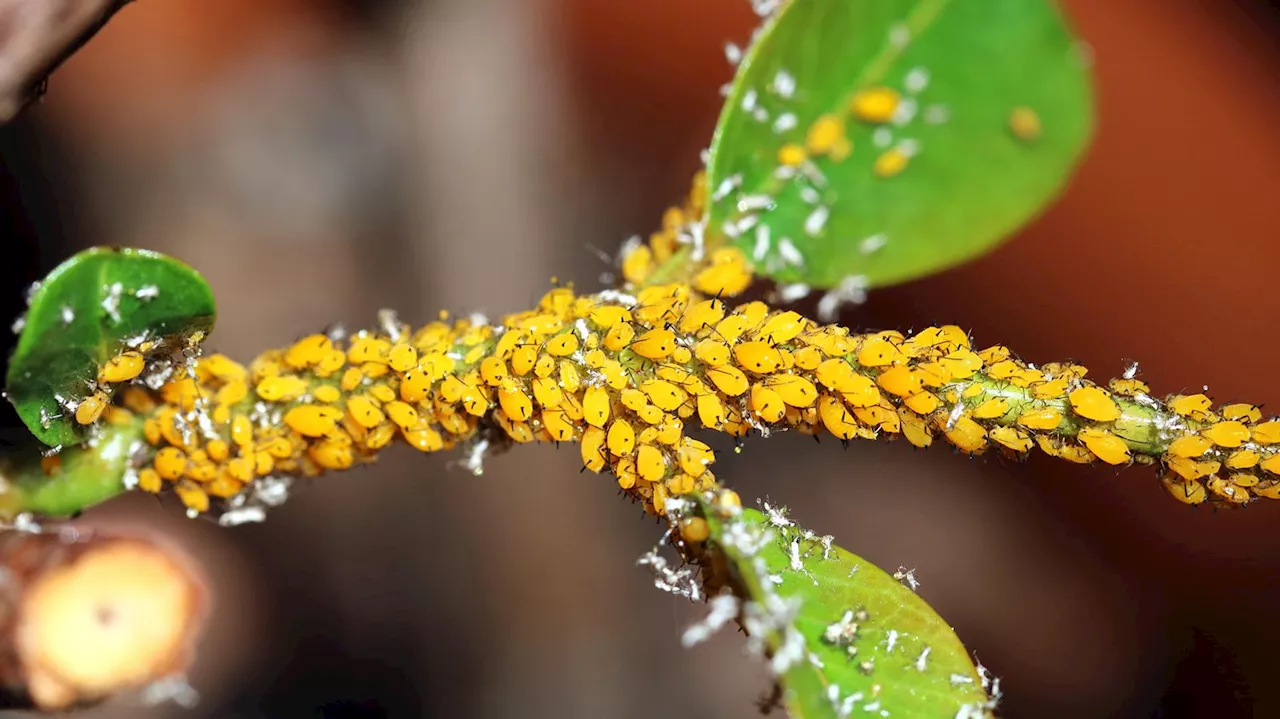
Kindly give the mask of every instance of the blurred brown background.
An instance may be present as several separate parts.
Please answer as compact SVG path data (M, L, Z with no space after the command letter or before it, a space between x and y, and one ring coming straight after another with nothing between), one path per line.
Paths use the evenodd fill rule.
M744 0L138 0L56 76L44 104L1 133L0 206L7 222L5 316L14 315L20 287L83 245L125 243L169 252L199 267L214 285L222 312L212 347L242 357L336 322L359 327L386 305L419 322L442 308L498 314L527 307L556 275L591 289L606 266L597 255L654 226L664 206L681 197L718 113L724 40L744 41L754 20ZM315 481L262 524L226 531L132 496L88 514L87 521L144 523L175 535L207 564L222 600L192 681L203 697L197 709L145 708L133 697L94 712L101 717L752 717L766 678L732 633L685 652L677 636L703 609L657 591L633 561L658 538L659 528L614 496L609 479L579 473L578 454L537 446L491 460L481 478L450 467L451 458L395 452L374 468ZM1280 506L1221 514L1186 509L1164 497L1151 471L1070 467L1038 457L1023 465L864 443L847 451L786 436L723 455L721 472L747 497L773 495L807 525L887 568L916 567L923 593L1003 682L1005 717L1280 717ZM1066 199L1006 246L980 261L924 281L877 292L844 319L858 328L913 327L947 321L973 328L978 343L1006 343L1030 362L1074 358L1106 377L1134 358L1157 393L1208 384L1213 398L1280 404L1274 361L1280 342L1271 324L1280 231L1280 51L1277 16L1262 0L1071 0L1065 5L1096 53L1101 119L1096 146Z

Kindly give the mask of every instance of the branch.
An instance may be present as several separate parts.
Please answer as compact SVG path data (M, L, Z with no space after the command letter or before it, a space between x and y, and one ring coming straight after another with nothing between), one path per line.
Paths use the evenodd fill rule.
M202 583L173 551L138 538L55 531L45 534L0 532L0 704L54 711L103 699L117 692L149 684L185 670L202 623L205 603Z
M129 0L0 0L0 123L9 122L28 104L42 95L49 76L106 24Z

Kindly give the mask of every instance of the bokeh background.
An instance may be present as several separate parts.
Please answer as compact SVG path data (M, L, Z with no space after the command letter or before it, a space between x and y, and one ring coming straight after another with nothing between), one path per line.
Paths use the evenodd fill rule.
M527 307L558 277L591 289L625 236L653 229L662 209L682 196L719 110L717 87L731 77L722 42L744 41L755 20L744 0L138 0L53 78L46 101L0 133L4 317L17 314L22 288L76 250L94 244L141 245L178 256L204 271L221 303L213 348L242 358L336 322L358 328L386 306L420 322L442 308L498 314ZM220 599L192 681L203 701L192 711L121 698L89 715L123 717L753 717L767 677L732 632L686 652L677 637L704 609L655 590L635 561L661 534L600 477L580 473L577 452L529 446L491 460L477 478L439 457L396 451L372 468L314 481L262 524L227 531L133 495L87 513L83 522L143 526L174 536L206 566ZM1068 466L1036 456L1024 465L865 442L849 449L783 436L723 455L720 471L745 497L774 496L805 524L887 568L916 567L923 593L1003 682L1005 717L1280 717L1280 506L1225 513L1190 510L1165 498L1150 470ZM1105 378L1134 358L1157 393L1207 386L1213 398L1280 404L1276 284L1280 230L1280 21L1264 0L1067 0L1074 24L1095 50L1101 117L1096 145L1065 199L991 256L933 278L877 292L843 318L856 328L909 328L942 321L972 327L977 343L1006 343L1030 362L1075 358Z

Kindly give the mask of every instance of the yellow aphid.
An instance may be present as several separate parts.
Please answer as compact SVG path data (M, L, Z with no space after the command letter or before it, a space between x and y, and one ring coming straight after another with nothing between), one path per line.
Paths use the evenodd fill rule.
M374 397L377 401L384 403L395 401L397 396L395 391L388 386L383 384L379 384L370 387L368 391L370 395Z
M514 374L522 377L528 375L533 369L537 360L537 351L535 346L526 344L514 348L511 355L511 369Z
M879 124L889 122L897 109L901 100L901 95L894 89L882 86L878 86L861 90L853 97L850 109L855 117L864 122Z
M555 357L567 357L571 355L579 349L580 343L577 335L572 332L566 332L548 339L544 345L544 350L549 354Z
M880 387L891 394L901 397L906 397L921 391L923 387L922 379L910 368L904 365L898 365L881 372L876 381Z
M888 433L897 433L900 429L900 421L898 415L891 405L875 405L866 407L858 407L853 409L854 416L866 425L877 428Z
M385 363L392 344L385 339L369 336L354 338L347 352L349 362L353 364L362 364L367 362L378 363Z
M1168 447L1168 453L1176 457L1191 458L1200 457L1215 446L1212 441L1202 436L1196 435L1187 435L1174 440Z
M676 385L664 380L656 379L646 381L641 384L640 388L654 405L663 411L673 411L681 405L687 398L687 394Z
M1017 424L1029 429L1046 431L1056 429L1062 422L1063 418L1061 412L1053 407L1026 408L1017 418Z
M1270 445L1280 443L1280 421L1273 420L1268 422L1262 423L1255 426L1252 431L1253 441L1259 444L1266 445Z
M1070 380L1065 377L1059 377L1054 379L1036 384L1031 387L1031 394L1034 399L1043 400L1054 400L1059 399L1065 396L1069 390Z
M608 330L620 322L630 322L632 318L631 311L624 307L613 305L599 305L592 308L588 314L589 321L604 330Z
M187 463L186 453L181 449L174 447L164 447L158 451L154 461L155 469L163 479L176 480L185 475Z
M1041 122L1039 116L1033 109L1023 106L1017 106L1010 112L1008 123L1009 129L1017 139L1028 142L1036 140L1041 135Z
M697 410L699 419L703 426L712 429L718 429L725 419L725 409L723 404L715 394L705 394L697 397Z
M795 351L793 355L795 366L800 369L806 371L812 371L817 369L824 360L824 356L819 348L812 346L805 346Z
M735 367L728 365L710 368L706 371L707 376L720 392L730 397L737 397L746 392L749 387L749 383L745 375Z
M77 406L74 414L76 422L81 425L90 425L99 419L109 402L109 398L105 393L98 391L82 399Z
M277 437L264 441L258 448L265 451L273 457L279 459L284 459L293 455L293 447L289 440L282 437ZM209 444L209 457L214 459L212 450L213 442Z
M657 441L665 445L673 447L679 444L683 436L683 422L677 418L669 414L664 416L663 421L658 425L656 437Z
M1072 391L1068 396L1071 405L1076 414L1087 419L1100 422L1109 422L1118 419L1121 415L1121 411L1118 405L1106 391L1094 386L1085 386Z
M332 349L327 352L324 355L313 369L315 375L322 378L331 376L346 364L346 354L340 350Z
M878 178L889 178L897 175L905 170L910 160L910 156L900 148L894 147L880 154L873 163L873 171Z
M389 422L384 422L369 431L365 439L364 443L367 448L371 450L377 450L387 445L395 437L396 426Z
M1261 421L1262 414L1259 408L1253 405L1245 403L1233 403L1221 407L1220 412L1221 416L1225 419L1254 423Z
M657 485L652 488L652 497L650 501L652 502L653 510L657 515L661 516L665 514L665 510L666 502L669 496L669 492L664 485Z
M364 376L359 367L349 367L343 374L340 380L340 387L345 392L351 392L361 385L364 381Z
M146 467L138 471L138 487L144 491L151 493L159 493L163 485L161 477L156 470L150 467Z
M531 418L533 411L532 399L517 385L513 383L499 389L498 394L499 405L510 419L517 422L524 422Z
M536 377L543 378L548 378L555 372L557 365L555 358L547 354L543 354L538 357L535 363L533 372Z
M1258 465L1261 458L1260 453L1256 451L1247 449L1241 449L1231 454L1226 460L1224 464L1228 469L1247 469Z
M847 440L858 436L859 424L846 406L832 395L822 395L818 401L819 416L825 426L831 434L839 439Z
M1027 453L1032 447L1032 441L1026 433L1014 427L998 426L988 431L990 439L1017 453Z
M290 409L284 416L285 423L293 430L306 437L321 437L334 431L343 415L342 411L332 407L317 405L305 404Z
M1197 394L1193 395L1179 395L1175 396L1169 400L1169 407L1176 413L1185 417L1190 417L1194 415L1208 412L1211 407L1212 403L1211 399L1203 394Z
M1143 381L1132 378L1112 378L1108 384L1109 388L1113 393L1121 396L1130 397L1147 394L1150 392L1150 388Z
M610 426L607 433L607 445L611 453L616 456L622 456L630 454L635 445L635 433L628 421L621 419L617 419Z
M779 422L785 414L785 405L776 392L760 383L756 383L751 389L748 402L748 406L763 420L770 423Z
M1094 428L1088 427L1080 429L1077 439L1097 457L1108 464L1117 465L1128 462L1131 457L1130 450L1123 440L1108 431Z
M552 440L558 442L571 440L574 435L574 428L562 409L546 409L539 416L543 426Z
M483 359L480 364L480 375L485 384L492 387L499 387L509 376L506 364L504 360L495 356L490 356Z
M980 453L986 446L986 429L971 418L966 416L959 416L944 432L946 437L957 449L968 454Z
M671 353L675 346L675 337L673 332L664 328L655 328L642 333L630 346L631 350L641 357L656 361L664 359Z
M98 379L99 383L118 383L127 382L140 375L145 366L145 359L140 352L130 350L115 356L108 360L99 371Z
M1275 454L1262 461L1260 464L1261 468L1271 473L1280 475L1280 454Z
M980 356L967 347L963 347L952 351L938 360L938 365L948 373L949 377L948 381L960 381L968 379L982 369L983 361Z
M607 349L614 352L619 352L627 347L635 336L635 330L633 326L626 322L619 322L611 327L606 334L603 341L603 346Z
M320 385L312 388L312 396L317 401L329 404L337 402L341 399L342 394L338 388L330 385Z
M714 462L714 454L708 445L702 442L686 437L681 443L677 453L677 459L682 471L694 478L700 477L707 471L707 467Z
M362 427L371 428L377 425L385 419L385 415L369 398L362 396L356 396L347 400L346 405L347 411L354 420Z
M777 164L787 167L798 167L806 161L807 157L804 147L794 143L788 143L779 148L777 155Z
M202 376L206 373L210 376L222 381L245 380L248 376L247 370L240 364L221 354L213 354L202 357L199 362L198 369Z
M824 114L815 120L806 133L805 144L808 151L814 155L821 155L830 153L835 149L842 139L845 139L843 121L835 114Z
M921 415L927 415L937 410L941 405L941 401L937 396L930 392L926 391L921 391L906 398L902 403L910 410Z
M756 337L765 342L773 345L789 343L805 329L805 320L799 313L792 311L786 311L774 315L765 321L764 325L755 333Z
M387 365L374 362L368 362L360 365L361 372L366 379L375 380L385 376L391 372ZM469 362L473 362L478 359L478 356L472 358Z
M560 384L566 392L572 393L576 393L581 385L581 377L576 366L569 361L565 360L560 363L559 368L559 376Z
M604 427L610 417L610 398L607 390L599 386L591 386L586 389L582 402L584 419L588 424L597 427Z
M1199 461L1192 459L1172 456L1165 454L1164 460L1167 467L1188 481L1214 475L1221 467L1221 463L1217 461ZM1265 461L1262 468L1266 469Z
M650 482L656 482L662 479L666 471L666 462L664 454L657 448L647 443L639 447L636 459L636 469L640 477Z
M429 382L433 383L442 379L456 368L456 361L446 354L439 352L433 352L421 356L419 362L419 368L425 375Z
M753 278L751 268L741 250L735 247L720 248L712 253L709 265L695 276L693 284L698 291L708 295L725 296L733 296L741 293L749 287Z
M933 436L925 419L914 412L902 410L899 414L902 433L913 446L923 448L930 446L933 440Z
M811 407L818 398L818 391L812 382L798 375L788 374L778 374L765 379L764 384L775 392L783 402L792 407L802 408Z
M850 365L842 359L832 359L824 360L816 369L815 376L818 381L825 386L835 391L842 392L856 391L863 381L870 386L870 380L856 373Z
M1161 481L1168 494L1177 500L1189 505L1194 505L1202 503L1207 500L1207 493L1204 485L1198 482L1187 482L1171 476L1162 476Z
M585 467L595 472L603 470L606 460L605 448L606 440L606 432L601 428L590 426L583 433L581 441L581 457Z
M1244 424L1238 421L1220 421L1202 431L1201 434L1219 447L1230 448L1238 447L1249 440L1251 435L1249 428Z
M295 369L304 369L318 365L333 348L330 338L322 334L313 334L299 340L290 347L284 354L284 362Z
M1005 415L1009 410L1009 403L1007 399L999 397L995 397L985 401L972 410L971 415L977 419L994 419Z
M499 426L502 428L509 438L518 443L531 443L535 438L534 434L528 423L520 421L513 421L503 410L499 409L494 412L494 418Z
M421 402L425 399L433 384L421 369L415 369L406 373L399 386L399 394L402 400L414 404Z
M231 438L233 442L238 445L245 445L253 441L253 426L251 421L246 415L238 414L232 418L231 425ZM341 418L341 412L337 413Z
M749 341L737 344L733 349L733 355L739 367L757 374L767 374L776 370L783 361L778 350L767 342L761 341Z
M682 333L694 333L708 327L713 327L723 319L725 312L725 303L717 299L707 299L694 304L689 307L679 321L679 328Z
M390 349L387 359L388 366L393 370L397 372L404 372L412 368L417 366L418 358L418 353L416 349L407 343L402 342L395 345Z
M209 497L205 490L195 483L188 480L184 480L174 485L174 490L180 500L190 513L197 514L207 512L210 505Z
M710 367L720 367L729 361L730 353L729 346L717 340L708 338L700 341L694 346L694 353L698 360Z
M857 355L858 364L868 367L882 367L905 362L908 358L894 343L884 337L871 337L866 340L859 349Z
M700 544L706 542L710 535L710 529L708 524L704 518L700 517L690 517L681 520L679 527L680 536L683 542L694 544Z
M350 445L330 440L324 440L309 446L308 456L318 465L327 469L340 470L350 468L354 462L354 455Z

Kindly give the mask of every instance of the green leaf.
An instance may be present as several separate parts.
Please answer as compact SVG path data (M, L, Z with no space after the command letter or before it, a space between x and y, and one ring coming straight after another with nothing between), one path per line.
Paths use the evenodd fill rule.
M760 224L741 231L733 241L755 260L758 272L777 281L833 289L849 276L868 286L893 284L945 269L988 250L1035 215L1061 191L1092 132L1092 98L1087 59L1050 0L791 0L766 26L741 65L712 143L707 182L713 196L706 233L712 243L734 235L732 228L754 213ZM778 152L787 143L805 144L808 129L825 114L839 118L852 148L846 158L835 162L830 154L810 155L813 170L799 170L793 179L780 179ZM875 125L853 117L851 101L861 90L890 87L901 95L897 120ZM1042 126L1036 139L1018 139L1010 129L1014 108L1030 108ZM897 176L879 177L873 168L878 157L893 148L915 153ZM786 117L794 115L795 129L776 130ZM751 209L766 196L774 203L770 209ZM767 225L767 240L756 234Z
M792 657L779 676L783 704L794 719L835 718L845 716L931 717L986 716L989 703L982 678L950 626L915 593L872 564L830 544L830 538L814 537L775 513L768 515L749 509L727 517L714 508L703 507L711 530L711 544L724 554L731 582L740 597L749 601L742 623L749 633L766 641L776 670L781 657Z
M11 520L18 514L28 511L40 516L55 517L70 516L123 492L127 489L123 479L131 451L142 438L142 424L136 421L123 425L107 425L92 443L64 449L58 454L58 462L47 471L42 465L41 446L33 441L0 456L0 507L0 519Z
M87 396L101 364L126 348L126 340L142 338L159 341L159 346L175 350L197 333L207 333L214 324L215 305L211 290L202 277L187 265L158 253L136 249L94 248L77 254L52 271L34 291L15 352L10 359L5 388L7 396L28 428L44 444L70 446L82 442L89 434L58 401L58 396L73 402Z

